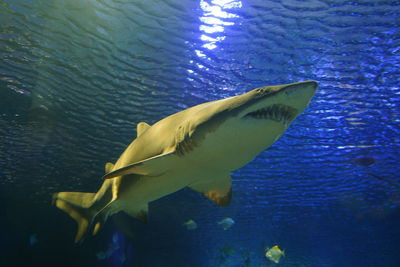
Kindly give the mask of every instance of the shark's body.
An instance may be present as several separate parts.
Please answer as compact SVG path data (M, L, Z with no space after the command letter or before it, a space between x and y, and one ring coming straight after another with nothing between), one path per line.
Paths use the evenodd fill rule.
M291 84L258 88L244 94L225 99L204 103L187 109L167 117L150 126L142 122L137 125L137 137L126 149L115 164L107 163L105 181L97 193L63 192L53 194L56 206L68 213L78 222L78 232L74 241L80 241L90 229L94 235L109 216L121 210L143 221L147 219L148 203L179 190L187 186L203 194L215 203L222 206L229 204L231 196L231 171L242 167L277 140L284 132L290 124L307 106L317 88L317 82L310 81Z

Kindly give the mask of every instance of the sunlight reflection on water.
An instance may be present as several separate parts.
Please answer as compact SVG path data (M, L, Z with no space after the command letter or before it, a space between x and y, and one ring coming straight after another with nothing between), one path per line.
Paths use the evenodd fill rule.
M200 6L203 11L203 16L199 18L202 23L199 28L203 33L200 38L204 43L203 47L211 50L217 48L217 43L222 41L227 37L223 34L226 26L231 26L235 24L234 19L237 19L239 16L228 11L242 7L242 2L233 0L213 0L209 3L204 0L200 0ZM205 56L200 51L196 51L197 55L201 57Z

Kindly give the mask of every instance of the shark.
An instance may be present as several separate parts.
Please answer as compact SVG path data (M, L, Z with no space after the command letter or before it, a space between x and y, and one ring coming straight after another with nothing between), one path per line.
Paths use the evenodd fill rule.
M151 125L141 122L137 124L137 136L123 152L115 163L105 163L105 174L102 178L103 183L96 193L76 192L60 192L52 194L54 205L71 216L77 223L78 227L74 242L81 242L90 234L95 235L111 215L122 211L144 223L148 221L149 203L186 187L200 193L219 206L226 206L231 202L232 194L231 172L245 165L270 146L284 133L289 126L308 106L318 87L314 80L288 84L260 87L240 95L200 104L168 116Z

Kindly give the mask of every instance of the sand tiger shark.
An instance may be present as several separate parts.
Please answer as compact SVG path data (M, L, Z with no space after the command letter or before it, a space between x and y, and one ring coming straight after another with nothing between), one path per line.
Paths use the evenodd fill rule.
M277 140L294 120L306 108L317 89L318 85L314 80L296 83L258 88L243 94L220 100L203 103L171 115L157 122L151 126L144 122L137 123L137 136L121 155L115 163L106 163L102 187L95 193L71 192L60 192L53 195L54 204L75 219L78 225L75 242L79 242L90 233L95 235L110 215L122 211L143 222L147 222L148 204L153 201L187 187L199 192L219 206L229 205L232 194L230 173L248 163Z

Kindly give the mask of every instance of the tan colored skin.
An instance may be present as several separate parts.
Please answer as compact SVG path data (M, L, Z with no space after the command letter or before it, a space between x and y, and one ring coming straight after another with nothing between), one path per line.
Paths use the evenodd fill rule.
M230 172L243 166L276 141L284 132L290 124L307 106L317 88L317 84L311 81L285 85L259 88L238 96L201 104L174 114L163 119L151 126L147 126L143 123L138 125L138 136L125 150L115 164L108 167L106 178L101 187L94 197L90 195L85 196L85 201L77 201L78 196L74 195L74 199L69 200L70 192L63 192L55 194L54 198L57 206L68 213L81 224L72 211L75 202L90 209L84 220L92 221L95 233L108 216L119 211L123 211L137 218L142 218L146 215L148 203L175 192L187 186L202 193L219 205L229 204L231 187ZM262 119L245 116L250 113L275 104L279 104L287 106L296 111L289 121L282 122L269 119ZM80 226L76 240L80 240L86 233L87 226ZM161 154L161 156L136 165L135 163Z

